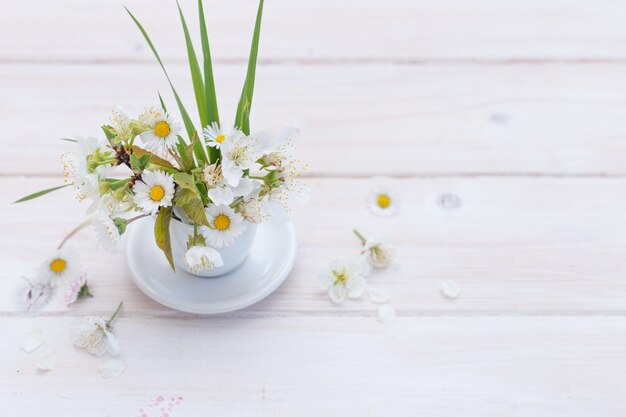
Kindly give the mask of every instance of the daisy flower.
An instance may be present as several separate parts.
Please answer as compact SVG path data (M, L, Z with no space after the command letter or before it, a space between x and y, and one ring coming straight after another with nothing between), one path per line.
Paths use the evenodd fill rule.
M350 261L343 258L337 258L331 262L327 270L320 275L320 287L323 291L327 291L332 301L336 303L341 303L347 298L358 298L366 291L366 282L365 277L368 273L368 269L362 262L354 261Z
M157 152L161 152L167 149L174 149L178 140L178 135L181 130L181 125L165 112L158 111L152 109L147 111L148 112L141 117L147 126L147 130L141 134L141 138L148 150Z
M229 141L243 136L242 132L232 126L228 126L220 127L217 122L213 122L212 124L204 128L203 132L208 146L220 149L225 141Z
M111 317L107 320L102 317L85 317L83 320L73 327L74 345L85 350L91 354L97 356L101 356L108 352L110 355L114 356L118 354L120 350L119 343L112 331L114 321L119 313L123 304L121 301Z
M113 219L107 214L100 212L93 223L98 240L98 244L107 251L115 254L121 245L121 233L120 229Z
M80 270L77 259L73 251L69 249L64 248L57 251L40 265L38 273L42 283L55 287L60 284L65 283L69 283L78 274Z
M388 217L397 214L397 198L393 191L386 187L382 186L377 186L372 189L368 198L368 206L371 212L382 217Z
M229 246L234 242L235 238L242 233L245 229L243 222L243 218L241 214L235 212L234 209L226 205L211 205L206 210L207 218L213 229L203 226L201 228L202 233L209 245L218 248L225 246Z
M80 274L79 278L69 284L68 289L65 295L65 302L68 307L75 303L79 299L87 297L94 297L91 293L87 284L86 274Z
M193 273L206 272L212 271L215 267L219 267L223 265L222 257L216 249L205 246L194 246L186 251L185 257L186 263L187 261L189 271Z
M248 137L243 136L239 138L236 138L223 142L221 146L222 160L222 174L229 185L235 187L238 185L244 170L252 168L258 158L258 155L254 140Z
M143 213L155 215L160 207L167 207L171 205L174 192L174 183L173 176L157 169L156 171L145 171L143 172L141 181L137 181L133 187L135 194L134 201Z
M382 242L382 236L374 236L367 239L356 230L353 231L361 241L363 248L362 254L369 265L373 267L382 269L393 265L397 260L395 248L391 245Z

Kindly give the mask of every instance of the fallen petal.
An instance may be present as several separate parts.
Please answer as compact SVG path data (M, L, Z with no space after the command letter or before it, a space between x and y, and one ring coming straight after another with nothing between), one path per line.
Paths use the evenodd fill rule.
M371 302L376 303L386 303L390 298L391 294L389 290L382 288L368 287L368 294Z
M440 285L440 289L443 295L451 299L456 299L460 294L460 287L453 281L447 280L449 281L443 281Z
M392 321L396 318L396 313L395 309L387 304L386 304L379 306L378 313L378 319L380 323L385 324L386 324Z
M37 368L43 371L51 371L55 369L56 369L57 364L57 360L55 356L50 355L46 355L41 358L37 363Z
M125 366L124 362L120 359L114 358L116 359L109 359L102 362L98 365L98 371L102 378L115 378L121 375L125 371Z
M34 329L23 333L20 337L18 344L20 348L24 351L28 353L32 352L42 345L45 341L43 333L38 329Z

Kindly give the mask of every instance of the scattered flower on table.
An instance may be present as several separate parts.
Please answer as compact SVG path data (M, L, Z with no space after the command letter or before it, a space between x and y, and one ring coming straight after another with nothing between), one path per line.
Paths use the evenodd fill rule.
M47 282L43 282L39 281L39 277L37 280L32 280L24 277L26 284L26 286L20 289L24 307L27 312L35 311L43 307L49 303L53 296L54 292L54 288Z
M371 212L376 215L382 217L389 217L397 214L398 198L394 192L389 187L378 185L372 188L368 197L367 203Z
M189 270L194 273L209 272L215 268L223 265L223 261L221 255L217 250L211 247L196 245L188 249L185 255L185 259L188 265Z
M183 401L183 396L172 396L158 395L144 407L138 409L137 417L173 417L173 412Z
M391 295L390 291L386 289L368 286L367 290L371 302L379 304L387 303L390 299Z
M320 275L320 287L323 291L327 291L331 300L336 303L341 303L347 298L359 298L366 290L366 277L368 273L368 269L364 262L357 260L347 260L343 258L337 258L331 262L327 270Z
M18 346L26 353L30 353L34 351L40 347L45 341L45 337L43 333L40 329L35 328L24 332L20 335L18 342Z
M355 229L354 232L361 242L363 247L362 254L370 266L381 269L394 265L397 260L395 248L392 245L382 242L382 237L377 235L369 238L366 238Z
M42 371L52 371L56 369L57 365L57 358L53 355L45 355L39 359L36 364L37 368Z
M448 280L446 281L442 281L440 285L440 290L442 294L448 298L453 299L457 299L460 294L461 291L459 286L454 281Z
M57 250L41 264L38 271L40 282L48 284L52 287L55 287L61 284L67 284L70 282L80 274L80 266L74 250L67 248L62 248Z
M121 301L112 315L108 320L102 317L92 316L83 318L83 320L75 325L73 329L74 339L74 345L85 350L89 353L96 356L101 356L107 353L113 356L119 355L120 349L119 342L112 332L114 323L121 310L123 304Z
M116 378L120 376L125 370L125 364L122 359L116 358L111 358L103 361L98 364L98 371L102 378L108 379L112 378Z
M395 309L387 304L382 304L378 309L378 319L380 323L385 324L386 324L392 321L396 318L396 313Z
M74 304L77 300L89 297L94 297L91 293L87 282L86 273L84 273L79 276L79 278L69 284L65 296L65 302L68 307Z

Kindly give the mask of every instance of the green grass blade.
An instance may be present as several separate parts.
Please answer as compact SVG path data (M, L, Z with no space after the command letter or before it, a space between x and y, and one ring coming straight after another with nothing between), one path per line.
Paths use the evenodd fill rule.
M235 122L236 126L242 130L247 136L250 132L249 119L254 87L259 38L263 6L263 0L260 0L256 20L248 66L246 78L237 110Z
M187 133L191 141L195 133L195 129L190 117L183 104L160 58L146 31L140 23L130 11L129 9L125 7L126 10L139 29L149 46L162 69L172 90L184 123ZM202 147L196 150L196 159L204 161L208 161L206 153Z
M72 183L68 184L67 184L47 189L31 194L20 199L14 202L14 204L17 203L28 201L42 196L54 191L70 186Z
M211 57L202 0L198 0L198 7L200 26L201 40L203 53L205 94L207 117L207 125L216 122L219 124L219 118L214 80ZM212 147L208 147L209 155L209 159L212 163L216 161L220 152Z
M157 92L159 98L160 104L163 110L167 113L167 109L161 95L160 96L160 92Z
M185 38L189 64L198 110L202 127L207 126L207 115L205 95L205 89L202 76L191 38L188 29L188 28L181 8L177 0L177 5Z

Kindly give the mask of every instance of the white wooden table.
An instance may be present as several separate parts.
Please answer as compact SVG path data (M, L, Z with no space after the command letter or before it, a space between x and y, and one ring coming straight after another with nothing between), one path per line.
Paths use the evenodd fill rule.
M267 0L252 118L253 128L288 124L302 129L299 154L311 167L307 179L314 199L293 213L301 248L294 272L274 295L243 311L208 318L178 313L154 303L132 284L123 259L96 250L92 233L80 233L73 244L81 250L95 297L70 310L48 310L37 316L23 315L14 303L21 273L40 262L84 213L68 189L25 205L8 204L24 194L61 183L58 155L68 146L57 137L96 134L115 103L134 113L155 102L158 89L171 101L162 73L118 0L32 0L6 3L0 16L0 230L0 416L138 416L156 397L183 398L169 416L626 416L626 24L626 4L620 0L591 1L399 0L301 1ZM357 254L354 226L366 234L384 233L403 258L399 269L371 276L371 283L389 289L399 318L386 326L376 322L376 306L365 299L336 306L317 288L317 274L335 256ZM205 1L222 118L232 117L242 84L256 5L255 0ZM127 371L116 380L101 379L96 369L99 360L73 348L68 334L72 321L85 315L109 313L121 299L126 306L116 326ZM185 101L193 104L183 41L173 0L129 0L125 2L150 32ZM364 206L372 176L383 176L402 198L399 215L390 219L375 218ZM46 332L47 343L29 355L16 346L20 333L36 326ZM38 357L53 352L59 359L57 370L42 375L35 367ZM440 295L439 284L452 279L462 288L461 297L451 302ZM181 1L194 31L194 0ZM456 196L460 204L441 204L445 194Z

